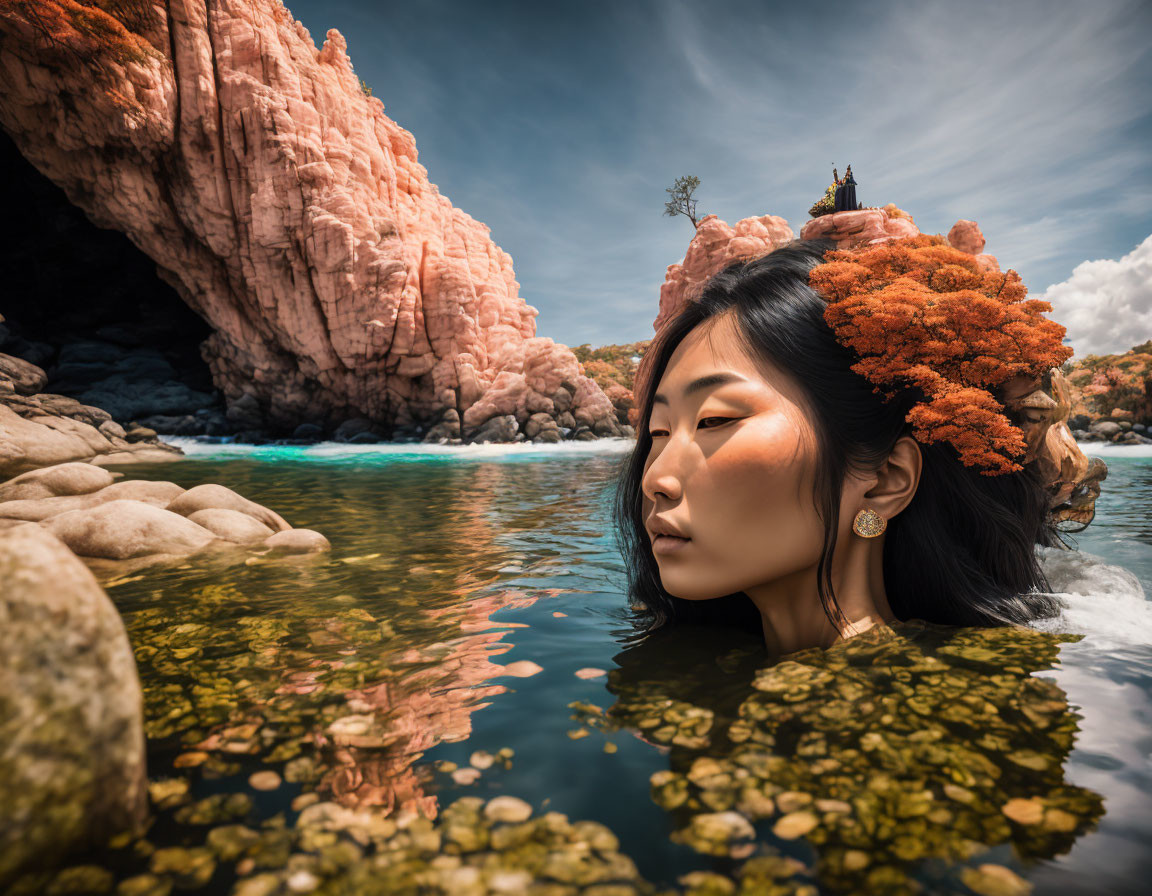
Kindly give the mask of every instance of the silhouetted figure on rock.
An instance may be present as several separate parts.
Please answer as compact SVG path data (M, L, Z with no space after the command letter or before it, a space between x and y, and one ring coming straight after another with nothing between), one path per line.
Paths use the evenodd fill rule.
M835 194L834 211L857 210L859 206L855 191L856 182L853 177L850 164L842 181L837 181L838 185Z

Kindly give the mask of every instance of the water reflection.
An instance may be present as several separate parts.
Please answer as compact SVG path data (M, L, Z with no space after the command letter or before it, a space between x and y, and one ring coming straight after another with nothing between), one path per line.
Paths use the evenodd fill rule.
M1022 892L1045 873L1031 864L1100 838L1082 836L1101 816L1100 797L1065 774L1078 720L1062 690L1041 676L1056 667L1061 636L1023 631L951 631L912 626L768 665L760 638L723 630L670 632L624 650L607 680L582 681L572 674L582 667L611 668L624 599L622 571L608 532L606 494L616 475L612 459L551 459L546 463L407 464L392 468L192 462L129 472L191 485L218 480L332 539L332 554L277 564L198 563L127 576L109 592L124 613L145 689L154 824L143 839L79 859L95 878L111 869L126 893L160 893L175 888L246 896L315 886L316 893L541 891L784 893L908 891L915 880L928 892ZM1132 720L1109 707L1094 718L1096 777L1074 779L1109 794L1110 857L1119 838L1138 839L1145 780L1133 771L1148 739L1141 703L1125 698ZM1120 674L1091 669L1064 686L1097 711ZM493 766L472 784L450 778L480 746ZM527 680L502 677L507 659L531 658L546 668ZM1126 770L1116 771L1111 722L1125 719ZM1071 866L1109 885L1133 879L1131 864L1110 878L1075 860ZM573 738L570 716L620 736ZM1147 694L1147 668L1117 658L1138 688ZM1127 805L1116 801L1118 775L1131 780ZM1107 509L1080 539L1089 544L1109 518ZM46 892L42 879L23 892Z
M668 768L652 776L652 798L673 816L675 838L716 859L715 870L738 880L749 871L810 875L829 891L912 892L927 878L960 880L980 893L982 875L1011 877L1030 861L1063 854L1103 813L1100 795L1065 781L1064 768L1079 721L1058 685L1032 674L1053 668L1060 642L1076 638L1019 629L950 629L904 623L894 629L876 629L826 651L810 649L763 668L763 654L752 644L710 654L697 633L671 633L626 650L608 681L617 701L604 716L588 710L586 723L623 728L668 750ZM795 861L764 865L778 851Z
M490 621L497 610L527 606L561 589L501 589L501 570L532 571L500 543L508 530L492 512L515 470L495 463L473 468L466 488L433 487L400 471L391 476L387 499L393 515L419 512L419 524L380 526L382 494L374 490L333 488L340 510L322 525L334 544L333 556L267 564L256 558L241 566L204 561L125 580L111 592L123 608L144 688L152 774L175 772L193 777L189 800L205 789L204 782L249 772L254 760L350 809L373 808L388 816L405 810L436 818L438 797L429 791L433 770L417 761L439 743L466 740L472 732L471 714L507 688L491 681L505 670L494 658L512 647L501 640L512 627ZM519 529L545 524L546 504L521 513ZM273 504L277 489L262 478L254 491Z

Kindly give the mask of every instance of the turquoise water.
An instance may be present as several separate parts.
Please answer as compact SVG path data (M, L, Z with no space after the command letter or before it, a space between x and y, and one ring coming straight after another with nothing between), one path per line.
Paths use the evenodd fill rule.
M629 893L728 885L684 875L705 870L756 892L997 892L999 867L1043 893L1137 893L1152 865L1152 614L1143 596L1152 581L1152 456L1111 454L1096 522L1076 538L1082 553L1050 559L1056 590L1069 591L1067 614L1047 632L902 629L893 640L869 639L771 664L755 638L687 630L630 646L623 563L613 541L608 505L628 442L605 441L560 446L338 446L245 448L184 442L187 460L120 468L130 477L222 483L331 539L331 554L277 562L208 560L120 575L101 573L130 633L145 690L154 822L142 841L122 842L85 859L139 885L147 873L199 892L253 892L285 892L294 872L298 891L359 892L381 885L384 840L355 841L348 856L301 834L300 811L317 799L397 821L418 812L445 824L445 810L461 797L519 796L539 815L549 811L607 826L640 878L613 877ZM753 832L716 843L705 821L751 821ZM531 849L518 845L498 854L507 867L539 869ZM530 879L573 893L594 881L533 872ZM437 854L460 852L442 839L411 867L433 867ZM172 872L179 847L199 861L199 871ZM501 673L524 660L542 669L524 678ZM251 774L276 771L279 786L260 790Z

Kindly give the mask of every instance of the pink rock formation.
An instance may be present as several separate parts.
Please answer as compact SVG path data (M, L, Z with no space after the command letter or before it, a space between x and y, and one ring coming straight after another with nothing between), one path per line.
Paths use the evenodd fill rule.
M975 255L978 263L986 270L999 271L999 265L995 257L983 252L986 241L979 227L975 221L961 219L955 223L949 232L947 238L950 245L965 252Z
M734 260L762 255L793 240L795 235L785 219L772 215L742 219L732 227L712 213L700 220L693 238L681 262L668 266L665 281L661 288L659 312L653 326L658 331L666 320L715 273Z
M215 330L202 351L236 418L290 427L303 421L333 424L357 416L395 425L444 423L442 434L511 413L522 426L532 413L557 413L556 400L600 435L619 434L614 408L567 348L535 333L536 310L519 296L511 258L489 238L489 228L450 204L419 165L413 136L386 116L381 101L364 93L339 32L330 29L321 50L278 0L169 0L132 28L153 50L143 62L101 60L115 74L113 90L95 83L93 72L40 37L15 4L0 4L0 121L25 156L98 225L122 230L158 264L159 273Z
M980 255L983 251L986 241L979 227L975 221L961 219L956 222L950 230L947 236L949 244L955 248L973 255Z
M801 230L801 239L814 239L825 238L835 240L839 248L883 242L895 238L914 236L920 232L909 215L890 213L889 208L871 208L862 210L835 212L807 221Z
M733 260L763 255L795 239L793 230L784 218L772 215L746 218L731 226L714 215L707 215L700 222L682 261L668 267L665 281L661 288L659 312L653 326L658 331L669 318L716 273ZM910 237L920 233L912 218L893 204L884 207L832 213L809 220L800 231L800 239L831 239L841 248L884 242L891 239ZM979 263L992 270L1000 270L995 256L982 254L984 238L975 222L962 220L953 225L948 237L950 245L976 256Z

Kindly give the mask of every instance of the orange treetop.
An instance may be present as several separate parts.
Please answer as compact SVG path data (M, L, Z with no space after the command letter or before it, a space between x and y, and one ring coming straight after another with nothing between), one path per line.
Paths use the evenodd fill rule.
M825 318L841 342L854 349L862 359L851 368L868 379L890 398L899 387L918 387L926 397L907 414L915 438L923 443L951 442L963 463L991 476L1020 470L1026 446L1022 431L1010 421L990 389L1018 376L1036 378L1070 358L1074 349L1062 344L1065 327L1040 315L1053 308L1045 300L1025 299L1027 291L1016 271L983 271L974 256L949 246L943 236L922 234L869 246L826 252L826 262L810 271L809 283L828 301Z

